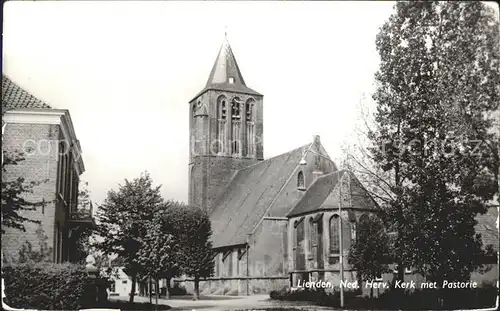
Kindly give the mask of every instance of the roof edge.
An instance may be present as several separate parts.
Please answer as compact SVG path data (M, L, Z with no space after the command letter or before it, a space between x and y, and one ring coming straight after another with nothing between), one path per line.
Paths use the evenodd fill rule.
M264 97L264 95L248 87L245 87L249 90L248 91L236 90L229 90L225 89L222 87L218 87L214 85L208 85L210 86L206 86L199 92L190 100L189 99L189 103L191 103L200 96L208 91L212 90L217 91L225 91L233 93L248 95L252 95L257 96Z

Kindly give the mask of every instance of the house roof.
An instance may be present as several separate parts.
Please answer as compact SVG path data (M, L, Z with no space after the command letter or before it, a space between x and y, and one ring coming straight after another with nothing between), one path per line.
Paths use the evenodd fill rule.
M193 98L196 98L207 90L211 89L241 93L255 95L262 95L254 90L246 86L245 82L238 65L227 38L225 38L209 76L205 88ZM234 81L229 81L231 77Z
M304 153L310 146L310 144L301 147L242 169L236 172L223 195L218 201L210 216L212 223L213 234L212 239L215 247L237 245L246 243L247 237L265 214L268 207L269 207L298 165Z
M339 170L334 172L320 176L311 184L302 197L296 204L287 216L291 217L309 213L323 208L322 206L336 188L339 181L347 174L350 178L350 204L345 206L345 208L358 209L372 209L376 207L376 203L352 172L345 170ZM334 202L338 202L338 198L336 198Z
M477 223L475 227L476 233L480 233L484 246L491 244L494 250L498 252L499 250L499 232L497 227L498 215L498 207L494 206L489 208L485 214L480 215L476 216Z
M2 109L6 109L8 110L12 109L25 108L45 108L50 109L51 107L47 104L41 100L32 95L15 83L9 78L3 74L2 79Z
M339 178L341 178L345 172L345 170L338 171L320 176L310 185L304 194L301 198L296 204L288 215L289 217L302 214L319 209L324 202L336 186L338 184Z

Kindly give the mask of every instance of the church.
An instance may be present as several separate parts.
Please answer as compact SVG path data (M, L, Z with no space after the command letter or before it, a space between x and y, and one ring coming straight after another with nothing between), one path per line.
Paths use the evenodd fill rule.
M326 280L338 284L342 251L346 262L347 251L356 236L356 226L360 217L375 210L377 205L353 174L347 171L339 170L322 145L319 136L314 136L310 142L286 153L264 160L263 140L264 134L263 122L264 112L263 95L247 86L226 38L211 71L206 85L190 102L189 128L190 136L189 177L189 204L201 208L209 213L212 223L212 242L216 252L214 277L200 283L200 290L206 294L241 295L266 292L295 284L300 280ZM355 281L355 274L344 261L344 279Z
M372 213L376 214L380 208L352 172L339 169L322 145L319 136L314 136L311 141L288 152L268 159L264 159L263 141L264 135L264 110L263 95L247 86L226 37L220 49L205 86L189 103L189 179L188 201L191 206L199 207L208 213L212 222L215 272L214 276L200 282L200 292L204 295L251 295L294 286L300 281L327 281L335 285L340 283L342 269L344 281L352 282L357 280L356 273L347 262L349 248L355 241L360 220ZM491 244L498 252L498 232L495 221L498 217L498 207L491 207L486 214L477 216L476 232L481 234L484 245ZM488 260L488 272L474 272L470 278L480 283L498 280L496 260ZM425 281L421 276L408 267L405 271L405 280ZM379 276L374 282L391 281L396 271ZM190 279L181 279L174 282L184 285L191 292L193 284Z

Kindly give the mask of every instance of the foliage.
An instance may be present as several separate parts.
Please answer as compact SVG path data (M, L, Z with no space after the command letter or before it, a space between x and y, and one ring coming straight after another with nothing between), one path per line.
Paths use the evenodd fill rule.
M52 247L49 247L47 242L48 238L44 232L41 226L35 231L37 238L39 244L37 249L33 249L32 245L29 241L25 241L18 253L19 256L16 263L37 262L48 262L52 261L53 251Z
M383 292L376 298L357 295L355 291L344 291L345 303L345 307L349 309L358 310L435 310L491 308L495 305L497 294L497 288L493 285L486 285L482 287L471 289L453 289L447 290L445 294L454 299L447 299L447 304L442 305L438 291L434 289L419 289L412 291L395 290L393 289ZM270 292L270 298L274 300L287 301L305 301L320 305L339 308L340 304L339 291L327 292L322 289L309 289L305 288L296 290L284 289Z
M395 12L382 27L375 42L382 61L375 76L377 88L373 98L377 104L375 116L375 128L368 133L372 143L370 154L378 171L391 172L391 182L384 182L384 178L374 177L383 183L389 199L385 202L386 218L399 235L395 245L397 261L412 267L432 281L467 279L472 271L480 266L479 259L485 254L481 247L481 238L474 232L475 216L486 211L486 206L498 193L498 133L492 130L494 117L497 112L500 94L499 46L498 23L485 5L479 2L397 2ZM404 265L400 265L400 275Z
M358 301L353 301L348 304L349 308L366 308L410 310L434 310L467 309L492 308L495 304L498 291L496 286L490 285L471 289L449 289L445 291L444 296L452 298L441 300L441 295L439 291L435 289L419 289L412 291L402 291L390 290L383 293L375 299L361 299Z
M155 280L162 278L166 278L168 283L172 277L180 276L181 250L181 242L178 236L178 224L175 223L179 220L175 215L183 211L178 211L179 207L173 202L168 202L162 205L161 210L155 215L151 221L144 223L146 233L141 239L141 246L138 252L136 261L142 268L141 276L151 277ZM157 288L156 293L157 299L159 294L159 290ZM167 287L167 298L169 298L169 290ZM156 286L159 283L155 282Z
M83 265L69 264L59 264L26 262L25 263L7 266L2 267L2 276L5 281L5 292L6 296L5 303L11 307L27 309L32 308L47 310L75 310L85 308L92 307L95 300L95 279L90 279L87 274Z
M96 244L96 249L108 255L116 254L124 261L124 272L132 277L131 302L133 302L135 287L135 282L137 274L141 272L141 266L138 262L138 256L141 246L142 239L146 236L147 230L146 224L152 220L153 216L157 214L163 200L160 195L159 191L160 187L153 187L151 178L148 173L144 173L139 177L131 181L125 180L125 185L119 185L118 191L113 190L109 191L105 202L101 207L101 214L95 230L96 235L101 237L102 241Z
M391 257L389 246L389 238L382 223L378 217L374 215L369 215L369 216L361 218L358 227L358 234L355 242L351 247L348 260L357 272L358 275L361 280L373 280L377 277L388 271L388 263L390 263Z
M23 212L28 211L33 211L37 208L44 205L44 201L40 202L30 200L26 197L34 192L35 187L45 182L47 180L26 182L25 178L21 177L14 179L8 179L5 175L12 166L17 165L25 159L20 152L7 152L3 151L2 174L1 188L2 234L6 233L5 232L4 228L7 227L18 229L24 232L26 231L25 227L23 223L28 222L39 224L40 221L31 219Z
M333 307L340 307L340 293L337 288L331 292L324 291L326 290L322 288L318 289L303 288L295 289L291 289L286 288L279 290L270 292L270 298L274 300L289 301L304 301L311 302L318 305ZM351 299L357 295L356 291L344 290L344 298L347 300Z
M179 283L174 283L174 285L170 290L170 294L174 296L183 296L188 295L187 291L185 287L178 284Z
M198 208L185 206L177 216L178 218L177 224L179 225L178 232L181 242L181 246L183 257L180 265L183 272L187 275L194 278L195 287L194 294L194 299L199 298L199 282L200 278L204 278L212 276L214 272L214 259L215 254L212 250L212 243L210 239L212 233L210 220L207 213Z

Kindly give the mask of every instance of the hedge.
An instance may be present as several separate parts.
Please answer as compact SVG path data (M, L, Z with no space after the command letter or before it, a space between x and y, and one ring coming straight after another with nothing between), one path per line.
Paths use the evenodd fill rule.
M64 310L74 310L85 308L93 307L96 299L96 284L97 280L89 277L84 265L67 263L63 264L43 263L24 263L6 266L2 267L2 274L5 284L5 303L11 307L27 309ZM100 278L98 281L103 282Z
M408 291L391 289L374 298L363 297L354 291L344 291L345 307L349 309L388 309L411 310L437 310L486 308L495 306L498 288L491 284L477 288L469 289L457 289L439 290L431 289ZM285 289L270 292L270 298L274 300L299 301L308 301L318 305L333 307L340 307L339 291L330 292L326 292L322 289L306 289L295 290Z

